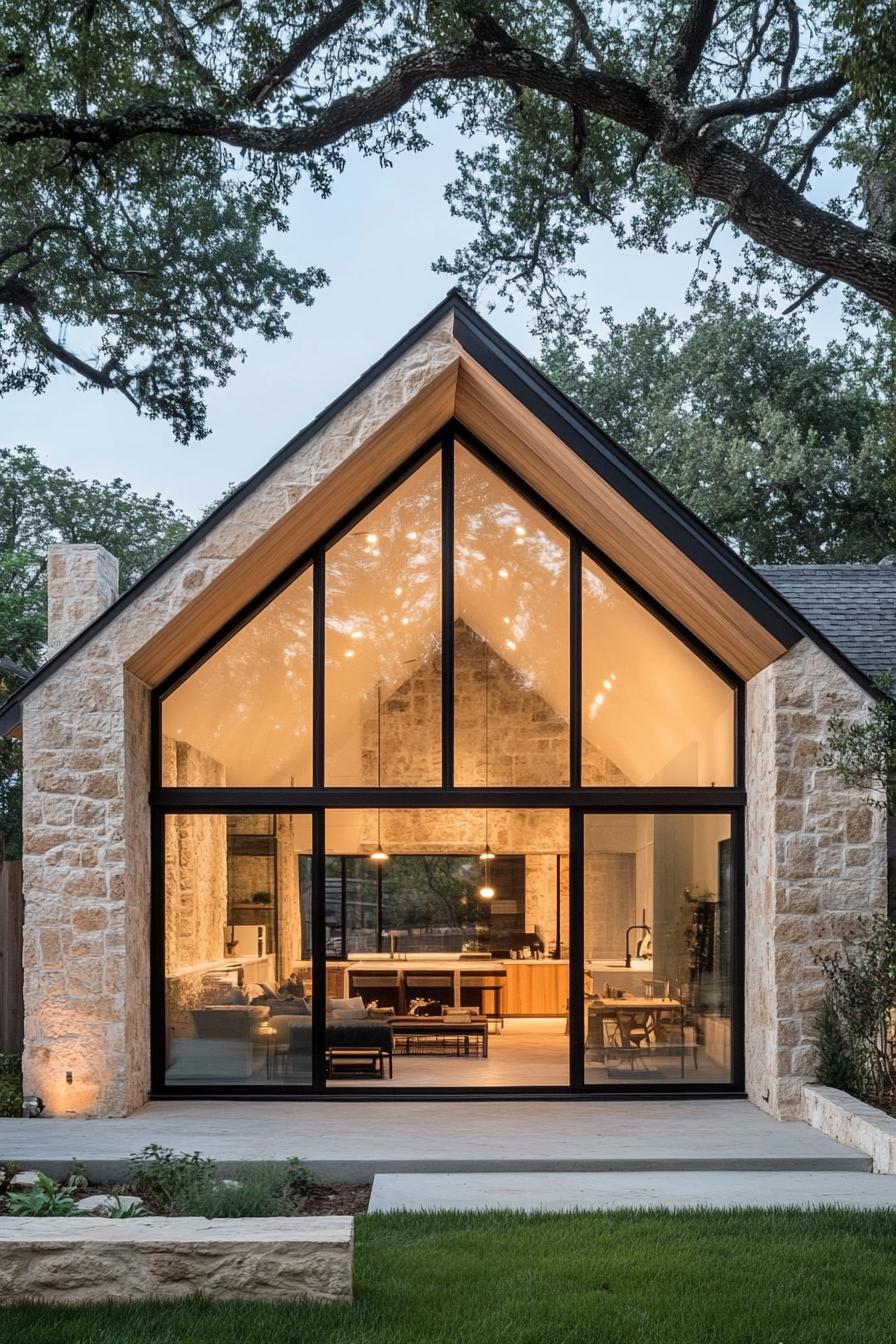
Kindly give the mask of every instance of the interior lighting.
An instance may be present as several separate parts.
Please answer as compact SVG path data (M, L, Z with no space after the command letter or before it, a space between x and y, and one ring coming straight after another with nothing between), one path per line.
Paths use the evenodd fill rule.
M479 897L484 900L490 900L494 898L495 894L495 889L490 885L486 883L479 888L478 893Z
M416 531L409 531L406 535L407 539L411 541L417 540L418 534Z
M352 649L347 649L345 653L345 658L353 658L355 655L355 651Z
M374 533L368 533L365 538L366 542L371 546L376 546L379 539L378 534Z
M522 537L526 535L526 530L524 526L520 524L516 524L514 528L515 533L518 537Z
M505 567L501 567L498 572L499 577L505 579L509 577L508 571Z
M401 596L403 592L403 588L399 585L399 586L395 587L394 592L395 596Z
M402 618L401 623L403 626L407 626L409 623L409 618L406 616Z
M382 710L382 682L378 679L377 684L377 788L381 788L381 732ZM383 847L381 837L381 813L378 806L377 811L377 838L376 847L370 856L371 862L380 863L388 861L389 857Z
M515 651L516 647L516 643L510 639L505 640L505 646L511 651Z
M509 625L511 623L511 619L508 615L503 617L503 622L505 625Z
M363 638L363 634L360 630L356 630L351 632L351 637L354 641Z

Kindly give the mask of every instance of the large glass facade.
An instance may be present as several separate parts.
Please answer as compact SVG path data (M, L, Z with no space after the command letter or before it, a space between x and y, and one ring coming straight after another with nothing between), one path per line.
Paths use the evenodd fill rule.
M649 786L729 786L733 783L734 689L654 615L632 597L594 561L585 555L582 563L582 781L584 785Z
M309 1086L312 1080L311 1012L312 994L310 855L311 817L301 814L179 814L166 817L164 838L165 990L164 1083L178 1088L219 1087Z
M455 466L454 689L455 783L472 786L564 786L570 783L569 718L569 541L538 510L472 453L458 446Z
M307 787L312 781L312 580L310 567L258 612L161 701L161 783L174 787Z
M164 1026L155 1041L154 1085L177 1090L474 1089L729 1089L739 1084L737 945L742 797L736 771L737 680L608 571L593 548L490 454L446 435L296 566L278 593L158 695L156 802L163 816L156 859L164 933Z
M355 525L326 555L325 720L326 765L325 781L328 786L433 786L441 783L441 457L436 453Z
M727 814L588 814L584 819L585 1084L727 1083L731 1080L733 983L734 883L731 820Z

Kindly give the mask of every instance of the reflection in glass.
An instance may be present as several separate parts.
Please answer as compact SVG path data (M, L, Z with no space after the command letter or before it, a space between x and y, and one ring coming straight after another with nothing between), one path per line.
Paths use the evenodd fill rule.
M310 875L311 823L307 815L215 815L179 814L165 819L165 890L166 1082L175 1085L301 1086L311 1083L311 1016Z
M585 819L584 884L585 1009L586 1017L585 1082L591 1084L715 1083L731 1081L733 878L730 817L716 814L587 815Z
M431 786L441 784L441 520L440 455L436 453L326 553L325 729L327 786ZM378 730L378 699L381 703L381 734Z
M582 783L587 786L724 786L733 784L734 690L662 623L588 557L582 557Z
M312 580L308 569L255 615L162 701L162 784L170 787L303 786L311 785L312 700Z
M455 783L464 786L560 786L569 784L569 541L521 496L460 445L456 451L455 494Z

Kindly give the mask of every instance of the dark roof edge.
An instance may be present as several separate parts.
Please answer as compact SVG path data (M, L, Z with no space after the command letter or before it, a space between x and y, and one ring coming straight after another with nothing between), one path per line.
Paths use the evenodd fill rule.
M810 639L867 692L877 698L884 698L881 689L773 586L595 422L577 404L550 381L530 360L479 316L459 292L454 335L460 346L593 468L597 456L603 469L598 472L666 535L786 647L792 647L801 636Z
M180 542L75 637L42 665L0 705L0 737L7 733L20 721L20 717L6 723L12 709L86 644L206 535L291 456L349 405L430 329L455 309L459 299L467 306L459 290L453 289L353 383L280 449L250 477L229 495Z
M455 287L365 372L232 493L190 533L78 635L39 668L0 705L0 737L21 723L21 702L191 549L293 454L340 413L429 330L453 311L455 317L454 336L460 345L570 447L656 525L787 648L804 635L823 649L857 684L879 699L885 693L760 575L549 380L523 354L477 314L461 290Z

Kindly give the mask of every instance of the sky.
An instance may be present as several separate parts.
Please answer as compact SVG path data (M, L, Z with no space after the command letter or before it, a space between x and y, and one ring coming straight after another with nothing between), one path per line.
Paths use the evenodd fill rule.
M283 259L298 267L323 266L331 280L311 307L296 309L291 320L292 339L271 345L251 336L244 341L247 357L224 388L212 388L208 397L210 435L185 447L177 443L164 423L140 418L121 394L79 390L76 376L62 371L40 398L25 390L0 400L0 445L29 444L49 466L69 466L78 476L106 480L121 476L143 495L161 493L193 516L253 472L362 373L446 294L451 278L432 271L432 263L441 253L449 256L471 236L471 226L451 216L442 191L453 175L458 135L448 122L430 127L431 148L422 154L397 158L391 170L354 154L327 201L303 191L291 203L289 235L276 235L274 245ZM687 310L683 297L695 263L688 255L643 253L619 249L607 230L598 229L581 260L587 272L582 284L593 313L608 305L621 320L633 320L647 305L682 315ZM510 314L498 308L488 316L502 333L530 357L538 354L523 307ZM812 331L821 340L835 335L836 308L828 303L812 321Z

